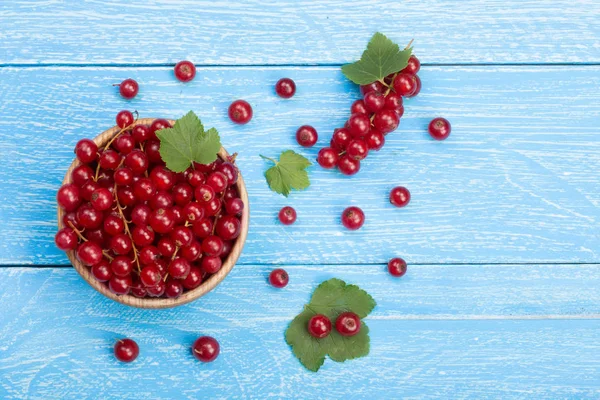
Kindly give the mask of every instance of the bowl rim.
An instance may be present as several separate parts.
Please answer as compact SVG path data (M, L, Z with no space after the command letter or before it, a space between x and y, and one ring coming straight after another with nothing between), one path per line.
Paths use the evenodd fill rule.
M124 295L117 295L111 292L106 284L95 279L91 273L91 269L78 260L74 250L66 251L67 256L75 269L91 287L105 296L119 303L138 308L153 309L159 309L175 307L181 305L186 304L199 298L206 294L216 287L229 273L238 260L247 238L249 218L249 206L248 195L242 175L238 168L238 180L236 184L240 197L244 203L244 207L241 218L241 231L233 246L229 255L218 272L212 275L198 287L184 293L179 297L174 299L166 298L138 298L130 294ZM100 134L93 139L99 148L104 146L123 129L113 126ZM71 172L78 166L82 164L76 157L69 167L62 182L62 185L72 183ZM63 218L65 211L57 204L58 229L64 228ZM147 125L151 124L156 118L143 118L135 121L130 127L142 124ZM226 159L230 154L222 147L217 155L222 159ZM171 119L167 119L172 126L176 122Z

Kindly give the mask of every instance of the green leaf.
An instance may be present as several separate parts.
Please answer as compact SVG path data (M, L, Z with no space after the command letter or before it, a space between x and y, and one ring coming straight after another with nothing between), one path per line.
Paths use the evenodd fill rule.
M175 172L183 172L194 162L202 164L208 164L216 160L217 154L221 147L219 135L215 128L211 128L206 133L200 120L194 112L190 111L183 117L177 120L172 128L162 129L156 133L160 141L160 152L161 158L165 161L167 168Z
M369 329L363 319L372 311L376 304L373 298L366 292L355 285L347 285L344 281L334 278L322 283L315 289L310 302L298 316L290 323L285 335L286 341L292 348L293 353L307 369L315 372L323 365L326 354L334 361L340 362L368 355L370 346ZM310 318L317 314L324 314L335 324L336 317L344 311L352 311L361 317L361 329L359 333L350 337L341 336L334 328L326 338L316 339L309 334L307 328Z
M292 189L299 190L307 188L310 184L306 168L312 164L303 156L291 150L288 150L281 153L279 161L260 155L264 159L272 162L276 164L265 172L265 176L271 190L277 193L282 194L287 197Z
M362 85L368 84L383 79L388 75L398 72L406 67L412 52L412 48L401 50L398 45L381 33L377 32L373 36L367 45L367 49L363 52L360 60L356 62L342 66L342 72L348 79L357 84Z

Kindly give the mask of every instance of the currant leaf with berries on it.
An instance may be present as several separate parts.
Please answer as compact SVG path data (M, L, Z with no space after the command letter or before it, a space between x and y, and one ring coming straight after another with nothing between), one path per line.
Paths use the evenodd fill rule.
M215 128L205 131L200 119L192 110L183 117L177 120L172 128L168 128L157 131L156 134L160 141L160 154L167 167L174 172L183 172L195 162L202 164L209 164L217 159L217 154L221 147L219 134Z
M365 85L377 81L383 80L386 76L400 71L405 68L412 53L412 48L401 50L398 45L393 42L382 33L376 32L367 45L367 49L363 52L360 60L353 63L342 66L342 72L351 81L359 85Z
M285 333L286 342L291 346L293 353L305 367L311 371L316 372L323 364L327 355L334 361L340 362L368 355L370 347L369 330L363 319L371 312L376 305L375 300L366 292L355 285L348 285L344 281L334 278L320 284L315 290L309 303L300 314L293 319ZM355 312L361 319L361 328L358 334L351 336L341 336L334 327L326 338L319 339L312 337L307 328L309 320L317 314L322 314L328 317L334 326L337 316L346 311Z
M292 150L288 150L281 153L279 161L260 155L264 159L272 162L276 164L265 172L265 176L271 190L287 197L292 189L297 190L301 190L307 188L310 184L310 182L306 168L312 165L306 158Z

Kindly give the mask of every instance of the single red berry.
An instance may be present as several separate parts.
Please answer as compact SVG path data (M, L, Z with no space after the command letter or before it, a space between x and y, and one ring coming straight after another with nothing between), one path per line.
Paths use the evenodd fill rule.
M133 260L126 256L116 256L110 263L110 267L114 275L118 277L127 277L131 274L133 267Z
M289 206L284 206L279 212L278 217L280 222L285 225L289 225L293 224L296 220L297 216L295 209Z
M148 203L152 209L167 208L171 208L174 203L173 195L169 192L165 191L158 191L149 201Z
M157 247L162 256L169 258L172 257L176 250L176 247L174 241L173 241L168 237L163 236L159 240L157 244Z
M85 184L83 184L79 192L81 197L85 200L90 201L92 195L95 190L101 187L98 182L96 182L92 180L88 180Z
M208 237L211 233L213 229L213 223L211 219L209 218L204 218L200 220L195 222L194 222L192 227L193 229L194 234L199 238L204 238Z
M370 92L382 92L384 91L384 87L382 83L378 81L365 85L361 85L360 87L360 91L363 96Z
M416 75L420 69L420 65L421 65L419 60L416 56L412 55L411 55L408 61L407 65L404 69L399 72L404 73L405 73L413 75Z
M59 230L55 236L55 243L58 248L64 251L68 251L73 250L77 248L78 242L78 238L76 234L72 229L67 227Z
M392 258L388 263L388 270L391 275L395 277L402 277L407 271L407 265L405 261L401 258Z
M104 231L110 235L113 236L120 234L124 232L124 224L123 220L119 217L112 215L110 215L104 218L103 227Z
M416 80L414 75L409 74L405 73L399 73L394 80L393 85L395 92L401 96L405 96L409 95L414 92L417 84Z
M156 187L154 183L150 178L143 177L136 181L133 185L133 191L136 198L141 201L148 201L153 197L156 192Z
M215 231L218 236L224 240L231 240L236 239L239 235L241 231L241 225L240 221L237 217L230 215L220 217L215 224Z
M399 116L396 111L388 109L383 109L375 114L373 121L374 127L384 135L395 130L398 126L400 122Z
M168 272L170 276L176 279L185 279L189 273L191 268L189 261L182 257L177 257L171 261L168 268Z
M188 290L192 290L200 286L202 282L202 273L201 269L196 266L192 266L188 275L182 282L183 287Z
M117 185L122 186L130 185L132 183L133 179L133 172L127 167L121 167L117 169L116 169L113 175L114 180Z
M380 110L384 107L386 100L385 96L378 92L373 91L368 93L364 97L364 101L366 109L370 112L374 113Z
M77 213L77 217L79 224L84 228L89 230L93 230L99 228L102 224L104 216L102 212L95 209L91 204L87 203L78 208Z
M124 133L119 136L114 142L114 146L121 154L125 155L130 153L134 149L136 141L130 134Z
M76 186L81 187L91 179L93 179L94 175L94 170L90 166L85 164L82 164L73 169L71 176L72 181Z
M227 184L230 186L236 184L238 180L239 173L235 165L230 162L226 161L219 164L215 167L215 171L219 172L225 175L227 179Z
M214 198L209 202L204 205L205 215L208 217L214 216L218 214L222 206L222 201L218 198Z
M249 103L243 100L236 100L229 106L228 113L229 117L234 123L241 124L245 124L249 122L253 116L253 112L252 108Z
M202 240L202 249L205 254L211 256L217 256L221 253L223 246L223 240L219 237L214 235L210 235Z
M156 132L161 130L164 129L171 128L171 125L168 120L164 119L155 119L150 126L149 131L150 129L150 139L157 139L156 134Z
M131 233L133 241L137 246L143 247L152 244L155 238L155 234L154 230L150 227L146 226L136 226L132 229ZM149 221L152 223L152 220ZM161 227L162 229L162 224Z
M244 208L244 204L242 200L239 198L233 198L225 201L225 209L227 213L228 214L237 216L242 214Z
M161 166L157 166L153 168L148 177L153 181L156 186L157 190L161 190L166 191L171 189L175 184L175 174L171 171L165 167Z
M180 297L184 290L181 281L176 279L170 279L166 281L165 286L164 295L168 298L176 298Z
M349 155L345 154L339 158L337 166L342 174L350 176L355 174L359 172L360 168L360 161L350 157Z
M201 184L194 189L194 197L201 205L205 205L215 198L216 195L213 187L206 184Z
M116 123L119 128L124 128L130 125L134 122L134 118L132 113L130 111L126 110L122 110L117 114L116 119Z
M160 258L160 253L157 247L151 245L143 247L139 251L139 260L142 265L148 265L154 262L158 259Z
M345 128L339 128L334 131L331 142L333 148L341 151L345 150L348 144L352 140L352 136L349 131Z
M129 253L132 249L132 242L130 238L127 234L122 233L116 235L111 238L110 243L110 249L116 254L125 255Z
M192 62L188 61L180 61L175 65L174 70L175 77L182 82L188 82L194 79L196 74L196 70L195 66Z
M359 333L361 327L361 323L360 319L356 313L350 312L344 312L337 317L336 322L336 329L340 335L345 336L353 336Z
M142 125L140 124L135 126L132 130L131 135L138 143L142 143L149 139L151 135L149 127L146 125Z
M282 288L286 286L289 282L289 276L287 272L283 269L279 268L271 271L269 275L269 283L274 287L278 288Z
M181 247L179 254L184 258L190 262L196 261L202 254L201 242L194 240L187 246Z
M451 126L448 120L444 118L439 117L432 120L429 125L428 129L430 134L434 139L439 140L444 140L450 135L451 131Z
M145 204L137 204L133 209L131 213L131 218L132 222L136 225L140 225L144 226L148 224L149 217L152 212L151 208Z
M220 193L224 191L227 187L228 183L227 178L222 172L215 171L210 174L206 179L205 184L209 186L213 189L215 193Z
M395 206L400 208L406 206L409 202L411 198L410 193L408 189L402 186L398 186L393 188L390 193L390 202Z
M92 266L100 262L103 258L102 249L97 243L88 241L81 244L77 249L77 256L80 261L85 265Z
M317 161L321 167L328 169L335 167L338 161L338 153L331 148L324 148L319 151L317 158Z
M188 227L180 225L175 227L170 234L171 239L173 240L178 247L187 246L192 242L194 236L192 230Z
M135 149L125 156L124 165L130 168L135 175L139 175L143 173L147 170L149 163L148 158L144 152L138 149ZM118 162L115 166L116 167L118 166Z
M74 184L65 184L58 190L57 195L57 201L60 207L62 207L65 211L69 212L74 211L78 208L82 200L79 188Z
M175 224L175 217L172 210L168 208L160 208L150 213L148 220L149 224L155 232L163 234L168 233L172 230Z
M202 206L197 201L193 201L188 203L183 207L182 212L184 220L187 221L192 222L201 220L204 216L204 210Z
M297 129L296 135L296 139L299 144L304 147L312 147L316 143L318 139L318 135L316 129L308 125L304 125Z
M178 183L173 187L172 191L174 203L182 207L189 203L193 199L194 191L191 185L187 183Z
M411 94L406 96L407 97L414 97L418 95L420 93L421 89L421 80L418 75L415 75L416 85L415 89L414 90Z
M83 236L89 241L94 242L98 244L102 247L107 247L108 238L108 234L105 232L100 228L91 230L86 230L83 232Z
M364 140L359 139L355 139L350 142L347 147L346 150L348 156L355 160L361 160L367 157L368 153L368 149L367 145Z
M196 359L202 362L211 362L215 360L218 356L220 352L220 348L219 344L215 338L208 336L202 336L197 339L194 343L192 347L192 353Z
M113 274L109 264L108 260L103 259L98 263L91 267L91 272L95 279L101 282L107 282L112 278Z
M127 339L118 340L115 344L114 348L114 352L115 356L119 361L128 363L134 361L138 357L139 353L139 348L136 342L131 339L125 338Z
M75 153L77 157L81 162L85 164L93 162L97 159L97 154L98 148L94 141L87 139L81 139L76 145L75 149Z
M113 199L113 195L108 189L104 188L97 188L92 194L90 201L94 209L99 211L103 211L107 210L112 207Z
M385 142L385 138L383 134L376 129L372 129L364 138L364 140L369 150L373 150L378 151L384 146Z
M133 280L132 286L130 288L130 293L134 296L138 298L143 298L147 296L147 290L139 280Z
M366 107L365 105L365 101L361 99L355 101L352 105L350 110L352 115L353 114L369 114L369 112Z
M110 279L108 285L111 292L117 295L124 295L128 294L133 283L130 275L124 277L114 276Z
M161 274L159 269L155 264L150 264L150 265L143 267L140 273L140 279L143 285L147 287L152 287L157 285L161 279Z
M201 269L208 274L213 274L217 272L221 269L222 265L222 261L220 257L218 256L206 256L202 258L200 265L201 265Z
M371 122L368 115L362 114L352 114L348 120L348 129L352 136L357 137L361 137L365 135L369 132L371 126Z
M397 93L391 92L386 96L385 101L384 109L389 109L394 111L398 114L400 114L399 117L401 117L404 111L403 104L403 100L402 96Z
M117 168L120 164L121 160L121 155L114 150L110 149L105 150L101 153L99 161L100 167L106 170L113 170Z
M193 187L196 187L204 183L206 178L203 172L193 169L188 173L187 178L188 183Z
M139 89L139 87L138 83L134 80L130 78L124 80L118 85L119 87L119 91L122 97L126 99L131 99L135 97L138 93Z
M317 314L310 319L308 323L308 331L310 335L314 337L319 339L327 337L330 334L332 326L330 319L326 316L322 314Z
M276 83L275 88L277 95L281 97L286 99L290 98L294 95L296 91L296 87L295 83L292 79L288 78L282 78Z
M152 297L161 297L164 293L166 289L166 284L164 283L166 282L161 279L156 285L151 287L147 287L146 290L147 294Z
M352 230L356 230L362 227L365 221L365 215L363 211L358 207L352 206L345 209L342 214L342 224L348 229Z

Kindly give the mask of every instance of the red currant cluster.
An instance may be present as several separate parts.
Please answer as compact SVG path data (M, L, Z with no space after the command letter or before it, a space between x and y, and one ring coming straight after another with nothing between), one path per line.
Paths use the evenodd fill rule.
M121 129L101 150L91 139L81 139L74 149L79 163L71 173L71 183L62 186L57 193L58 204L64 210L63 227L55 236L56 245L62 250L73 251L81 262L91 268L92 275L100 282L105 282L112 293L119 295L131 294L139 298L150 297L178 298L184 291L195 289L210 275L219 271L241 230L241 216L244 206L237 189L238 173L233 157L227 161L219 159L208 165L196 164L182 173L174 173L166 167L159 153L160 143L155 134L159 130L170 127L168 120L155 119L150 126L137 123L129 111L121 111L117 117L117 124Z
M421 91L421 81L417 74L420 68L420 63L416 56L411 56L406 67L402 71L388 76L382 81L376 81L370 84L361 86L360 89L363 99L355 101L351 107L351 115L343 128L335 129L329 147L324 148L319 151L317 159L320 166L327 169L337 167L344 175L355 175L360 169L360 162L367 157L369 151L379 151L384 145L386 135L396 129L404 112L403 97L414 97Z
M361 321L358 315L352 312L342 312L336 319L335 327L339 334L346 337L357 335L360 331L361 325ZM330 319L326 316L322 314L317 314L310 319L308 323L308 331L312 337L320 339L327 337L331 333L332 325Z

